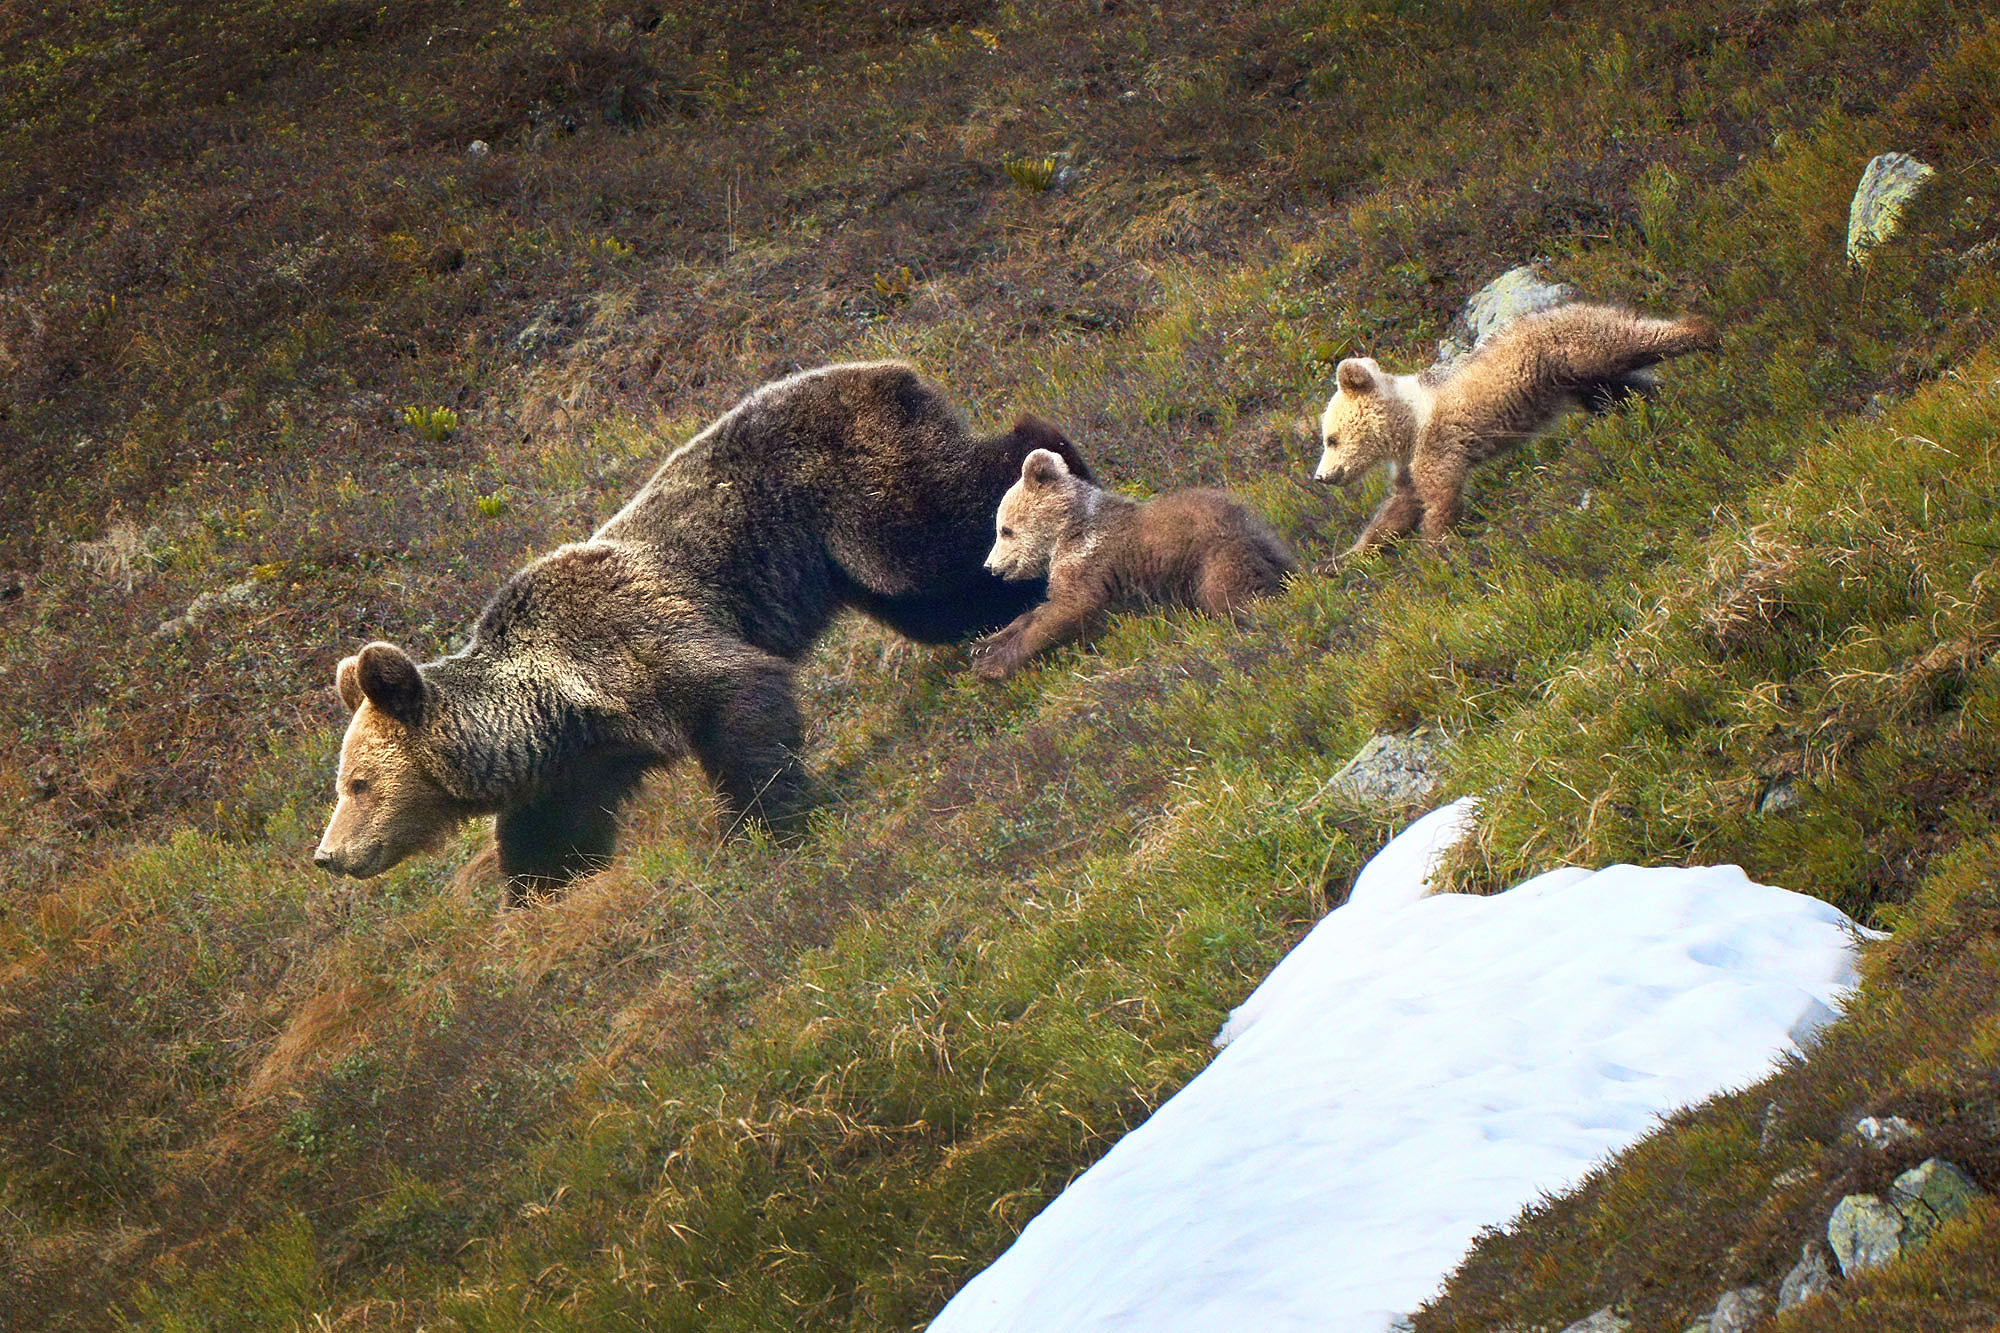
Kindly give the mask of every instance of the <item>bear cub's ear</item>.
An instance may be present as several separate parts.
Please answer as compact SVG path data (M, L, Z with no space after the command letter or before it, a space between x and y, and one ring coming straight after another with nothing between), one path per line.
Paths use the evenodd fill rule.
M389 643L378 641L365 646L360 653L341 662L336 674L336 687L344 704L352 711L359 707L364 698L378 709L412 726L421 719L429 690L417 665L403 650Z
M1337 369L1337 380L1339 388L1350 393L1363 394L1372 392L1374 388L1374 379L1370 368L1362 358L1347 358L1340 362Z
M1034 489L1050 485L1069 475L1069 469L1064 459L1058 454L1046 449L1039 448L1030 452L1023 460L1021 478L1027 488Z

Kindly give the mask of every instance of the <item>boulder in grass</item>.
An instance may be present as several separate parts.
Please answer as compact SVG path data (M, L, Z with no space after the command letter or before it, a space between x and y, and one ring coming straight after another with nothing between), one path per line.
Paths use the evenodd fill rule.
M1547 278L1538 264L1527 264L1506 271L1480 288L1454 319L1445 338L1438 343L1439 365L1464 357L1499 330L1520 317L1577 301L1578 293L1568 285Z
M1904 1218L1895 1207L1874 1194L1854 1194L1841 1199L1828 1219L1827 1238L1843 1276L1878 1267L1896 1259L1902 1253L1905 1225Z
M1961 1215L1984 1193L1964 1172L1951 1163L1938 1158L1932 1158L1898 1176L1890 1188L1890 1200L1904 1219L1904 1245L1913 1247L1924 1242L1936 1227Z
M1864 264L1869 251L1895 235L1907 206L1936 172L1932 167L1902 152L1886 152L1872 159L1865 169L1851 204L1846 253L1851 264Z

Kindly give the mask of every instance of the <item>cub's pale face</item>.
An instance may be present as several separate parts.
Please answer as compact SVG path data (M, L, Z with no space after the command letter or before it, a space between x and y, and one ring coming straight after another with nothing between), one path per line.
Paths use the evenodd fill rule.
M1051 451L1036 449L1024 460L1022 475L1003 496L995 519L996 539L984 563L987 571L1012 582L1044 577L1048 572L1053 552L1068 515L1070 502L1068 481L1072 478L1065 462Z
M1337 387L1320 417L1323 450L1314 479L1329 484L1348 485L1358 481L1373 467L1396 459L1403 453L1401 435L1407 419L1377 363L1371 358L1351 358L1340 363Z

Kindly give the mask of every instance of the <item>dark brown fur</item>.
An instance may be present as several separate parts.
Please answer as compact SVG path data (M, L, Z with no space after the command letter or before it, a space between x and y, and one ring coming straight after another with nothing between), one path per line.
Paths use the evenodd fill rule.
M993 510L1032 450L1054 448L1087 475L1087 467L1054 427L1029 417L1001 434L975 438L939 392L905 365L881 363L830 367L763 387L670 457L632 501L585 542L560 548L516 573L489 602L463 651L420 667L393 645L375 643L341 665L340 690L355 713L343 752L336 811L315 860L333 872L375 875L474 814L495 813L498 854L514 899L602 865L615 848L619 809L648 771L692 754L720 792L732 827L749 817L796 828L807 800L792 668L844 607L853 607L922 642L948 642L1003 623L1040 598L1042 585L1007 583L982 568Z
M1031 578L1046 572L1048 598L975 646L975 673L986 679L1004 679L1041 651L1094 634L1112 611L1147 606L1179 606L1238 621L1251 601L1276 591L1297 566L1288 550L1267 524L1227 494L1212 490L1177 491L1141 504L1097 489L1088 479L1071 474L1058 456L1037 452L1024 461L1021 480L1007 494L996 517L996 541L987 567L1010 577Z

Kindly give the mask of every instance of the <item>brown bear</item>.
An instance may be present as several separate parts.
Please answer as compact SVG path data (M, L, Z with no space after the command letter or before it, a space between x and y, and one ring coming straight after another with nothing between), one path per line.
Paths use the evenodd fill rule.
M1227 494L1209 489L1174 492L1140 503L1103 491L1056 452L1037 448L1023 460L1019 479L1001 500L995 519L995 541L985 563L987 570L1010 580L1046 580L1047 599L973 647L974 671L984 679L1003 679L1040 651L1092 634L1111 610L1144 605L1183 606L1238 621L1250 601L1276 591L1297 566L1288 550L1268 525Z
M1714 345L1713 328L1701 318L1657 319L1612 306L1577 303L1522 317L1495 334L1465 358L1413 375L1388 375L1373 358L1349 358L1338 364L1336 388L1321 417L1323 452L1314 479L1335 484L1354 483L1380 463L1391 469L1391 491L1348 553L1364 552L1415 528L1435 542L1456 522L1469 469L1545 429L1572 407L1604 412L1626 396L1649 393L1654 383L1647 368L1667 358Z
M792 669L842 608L855 608L914 640L941 644L1002 624L1041 598L1042 584L1008 582L982 568L993 510L1031 452L1042 451L1087 477L1088 468L1056 427L1027 416L1005 433L975 437L937 388L902 363L864 363L817 368L762 387L668 457L638 494L587 541L561 547L511 576L483 611L462 651L420 666L398 647L378 641L340 663L336 688L353 715L341 753L334 813L313 861L328 871L366 878L386 870L475 815L492 814L509 904L603 864L614 849L619 808L648 771L693 754L720 792L732 828L753 817L785 831L803 819L806 787Z

